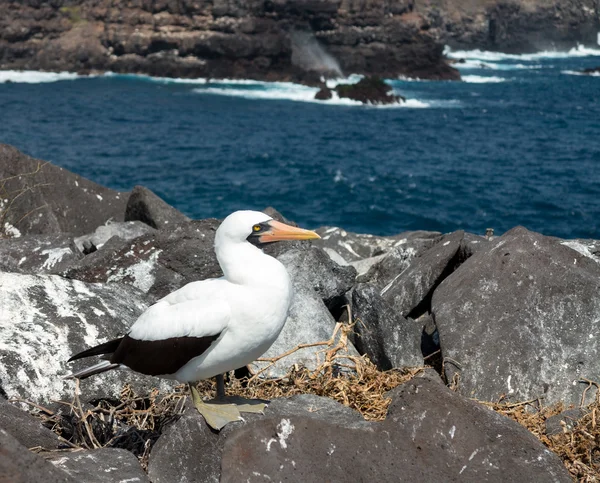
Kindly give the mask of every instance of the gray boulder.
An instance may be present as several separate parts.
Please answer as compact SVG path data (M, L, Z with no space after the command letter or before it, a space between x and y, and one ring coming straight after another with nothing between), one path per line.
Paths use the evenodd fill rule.
M188 217L167 203L149 189L142 186L135 186L132 191L128 199L125 214L125 221L140 221L156 229L168 228L173 225L184 223L190 221Z
M47 483L75 483L78 481L59 469L55 468L52 464L46 461L42 457L31 452L16 439L6 431L0 428L0 481L10 483L14 482L17 483L42 482Z
M108 448L95 449L97 450L60 453L47 460L56 467L79 482L92 483L145 483L150 481L140 465L137 458L130 452L124 449Z
M437 232L418 231L402 233L398 235L385 237L366 234L359 234L348 232L338 227L323 227L316 230L322 238L313 242L316 247L322 248L329 254L334 253L347 263L355 262L385 254L395 248L405 245L405 250L414 250L414 256L432 246L434 242L441 234Z
M417 257L411 259L407 267L403 269L396 259L387 258L375 267L376 286L381 287L381 296L390 303L396 312L404 317L418 317L429 309L431 297L434 289L447 276L466 258L461 249L464 236L464 232L458 231L442 237L430 248ZM382 274L386 274L385 278Z
M88 255L82 260L60 273L66 277L87 282L101 282L129 284L157 299L164 296L190 282L223 275L214 254L214 238L219 222L214 219L207 219L174 226L170 229L157 230L129 241L124 241L114 238L108 241L101 249Z
M89 284L65 279L54 275L25 275L0 272L0 321L1 331L0 373L1 389L10 397L19 397L44 404L51 400L70 400L74 394L75 380L63 380L63 376L92 363L84 360L66 364L70 356L89 347L124 334L147 305L144 296L134 288L116 284L110 285ZM156 387L169 388L170 384L159 379L142 376L126 371L112 371L81 381L82 400L118 396L125 382L131 382L135 388L141 391Z
M169 483L177 481L212 482L220 482L223 448L227 439L249 423L267 418L278 418L294 416L308 417L322 423L332 423L344 428L369 428L369 423L365 422L359 413L328 398L311 395L301 395L288 398L275 399L266 407L264 415L244 413L244 421L229 424L219 432L211 431L203 419L189 403L183 416L166 429L154 446L150 455L148 470L148 476L153 483Z
M0 202L0 232L13 236L31 234L45 234L65 232L80 235L90 232L108 220L123 221L127 195L101 186L55 165L27 156L11 146L0 144L0 183L4 194Z
M45 449L57 449L61 444L56 434L41 424L40 420L13 404L0 397L0 427L16 439L23 445L28 448L41 447Z
M313 344L330 340L334 332L336 321L325 303L339 307L345 294L352 286L355 271L350 267L340 267L328 258L321 250L315 248L307 250L291 250L278 257L290 273L295 293L288 317L282 331L276 341L263 356L263 358L273 358L285 353L301 344ZM287 373L289 368L295 364L304 366L310 370L314 370L324 360L323 351L329 348L325 345L302 348L278 361L272 366L269 362L257 361L250 366L255 371L268 367L270 368L262 373L262 377L282 377ZM348 342L348 355L358 355L352 344ZM337 354L343 355L343 351Z
M580 245L542 235L517 227L491 242L488 249L477 252L439 286L433 295L432 312L439 331L441 348L446 361L446 375L449 381L458 373L460 378L458 389L462 394L493 402L503 394L521 400L543 397L545 405L560 401L579 404L585 384L577 383L582 377L594 380L600 380L600 346L597 340L600 329L600 262Z
M73 241L72 235L63 233L43 235L27 235L17 238L12 238L0 240L0 271L31 274L50 273L63 270L79 260L84 256Z
M571 478L559 459L528 431L517 423L450 391L442 385L427 378L417 378L391 391L392 402L385 421L351 429L331 421L315 420L311 414L265 417L239 426L227 439L223 448L220 481L225 482L250 481L346 481L351 467L353 481L398 481L399 476L404 481L453 481L478 482L537 481L570 482Z
M352 314L354 319L355 345L360 354L367 354L372 362L382 370L397 368L423 365L423 357L421 351L421 329L415 321L405 319L379 294L379 290L370 284L360 284L352 291Z
M132 240L138 237L155 231L153 228L140 221L128 221L124 222L109 222L99 227L92 233L75 238L74 241L78 249L83 253L90 253L100 248L109 240L113 237L126 241Z

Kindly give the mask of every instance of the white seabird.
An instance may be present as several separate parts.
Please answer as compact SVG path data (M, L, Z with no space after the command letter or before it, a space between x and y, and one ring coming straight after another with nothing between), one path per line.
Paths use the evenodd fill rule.
M240 412L261 412L265 406L259 402L225 397L223 373L245 366L264 354L277 338L284 325L293 296L292 285L286 269L279 261L263 252L260 247L264 244L282 240L303 240L320 238L315 232L294 227L275 221L264 213L253 211L238 211L226 217L215 234L215 252L224 277L190 283L166 296L143 312L125 336L86 350L71 357L69 361L99 355L105 360L97 364L67 376L81 379L113 369L125 368L141 373L176 380L189 385L195 406L213 428L219 429L229 422L240 419ZM217 376L217 399L204 404L193 382Z

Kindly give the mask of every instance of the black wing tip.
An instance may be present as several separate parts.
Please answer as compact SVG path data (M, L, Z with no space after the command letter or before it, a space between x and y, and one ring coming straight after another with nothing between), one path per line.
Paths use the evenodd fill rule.
M110 354L114 352L123 340L123 336L122 338L114 339L94 347L88 349L78 353L70 357L67 362L71 362L76 360L93 356L100 355Z

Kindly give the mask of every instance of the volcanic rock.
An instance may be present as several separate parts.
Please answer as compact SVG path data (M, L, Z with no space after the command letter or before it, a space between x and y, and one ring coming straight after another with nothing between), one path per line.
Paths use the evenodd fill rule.
M64 169L28 156L8 145L0 144L0 185L3 193L0 200L0 233L14 237L27 234L52 234L63 232L79 235L91 232L109 220L122 221L127 198L125 194L101 186Z
M74 483L78 481L59 469L55 468L52 464L46 461L42 457L31 452L16 439L0 427L0 474L3 481L10 482L31 482L64 483Z
M442 352L447 361L445 367L447 380L452 380L455 374L460 378L458 388L460 393L483 400L494 401L504 394L520 401L541 397L547 405L560 401L579 404L585 384L579 382L581 378L596 380L600 379L600 346L596 340L600 331L600 259L590 253L589 248L577 241L567 241L545 236L517 227L489 243L488 249L476 252L442 283L433 293L432 312L439 331Z
M25 275L0 272L0 342L2 349L0 356L0 378L2 391L9 397L18 397L43 404L51 400L69 400L73 397L75 381L62 379L69 373L89 365L90 361L83 360L67 365L70 356L94 345L123 335L136 318L147 306L144 296L134 288L119 284L101 285L69 280L53 275ZM86 400L118 396L125 382L130 382L139 391L146 391L152 387L167 388L171 385L163 380L134 374L127 371L111 371L86 380L81 384L82 396Z
M96 450L60 453L49 460L54 466L72 477L77 481L88 483L103 483L128 482L145 483L150 481L133 454L127 450L114 448L101 448Z
M146 293L155 299L160 298L190 282L222 275L213 249L215 233L220 221L213 219L208 219L175 225L167 229L153 231L130 241L124 241L114 238L110 240L101 249L90 254L59 274L66 277L87 282L118 283L129 284Z
M421 350L421 329L414 321L405 319L380 295L380 291L370 284L358 284L352 292L352 314L354 318L355 345L360 354L367 354L372 362L381 370L424 365Z
M13 404L0 397L0 428L8 433L17 440L21 444L28 448L41 447L47 449L57 449L61 444L56 434L41 424L40 420Z
M587 68L582 71L582 73L590 75L600 75L600 67L596 67L594 68Z
M329 88L325 86L326 87L321 87L319 91L315 94L315 100L328 100L332 98L332 92Z
M155 230L141 221L128 221L124 222L109 222L97 228L93 233L81 236L74 239L75 244L82 253L88 254L100 248L109 240L114 237L124 241L132 240L140 236L153 232Z
M135 186L132 191L129 197L125 213L125 221L134 221L138 220L154 228L162 228L190 221L188 217L164 201L150 190L142 186Z
M404 102L407 99L393 93L393 88L387 84L381 78L375 76L365 77L355 84L339 84L334 88L340 98L346 98L362 102L364 104L392 104Z
M348 476L348 468L352 468L352 479L358 481L396 481L400 474L405 481L448 481L453 474L459 481L537 481L542 474L546 481L570 482L571 478L559 459L528 431L517 423L474 402L460 397L439 383L426 378L416 378L391 391L392 402L385 421L360 428L350 429L333 421L316 421L311 415L315 413L261 418L237 427L227 438L223 448L220 481L226 482L243 481L285 480L312 481L345 481Z
M0 242L0 271L34 274L51 273L65 269L84 257L83 253L79 250L71 234L59 233L58 234L36 235L27 235L22 237L5 239Z

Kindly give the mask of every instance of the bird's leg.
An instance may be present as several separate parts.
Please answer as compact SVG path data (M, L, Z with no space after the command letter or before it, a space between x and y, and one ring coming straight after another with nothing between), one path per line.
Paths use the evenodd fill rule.
M239 412L260 413L262 414L267 405L268 401L243 398L239 396L230 396L228 397L225 395L224 374L216 375L217 391L217 395L215 401L224 402L235 405Z
M208 425L214 429L219 430L223 428L228 423L241 420L240 412L235 404L228 403L224 403L224 401L203 402L197 389L193 384L189 383L190 392L192 397L193 404L206 421Z

